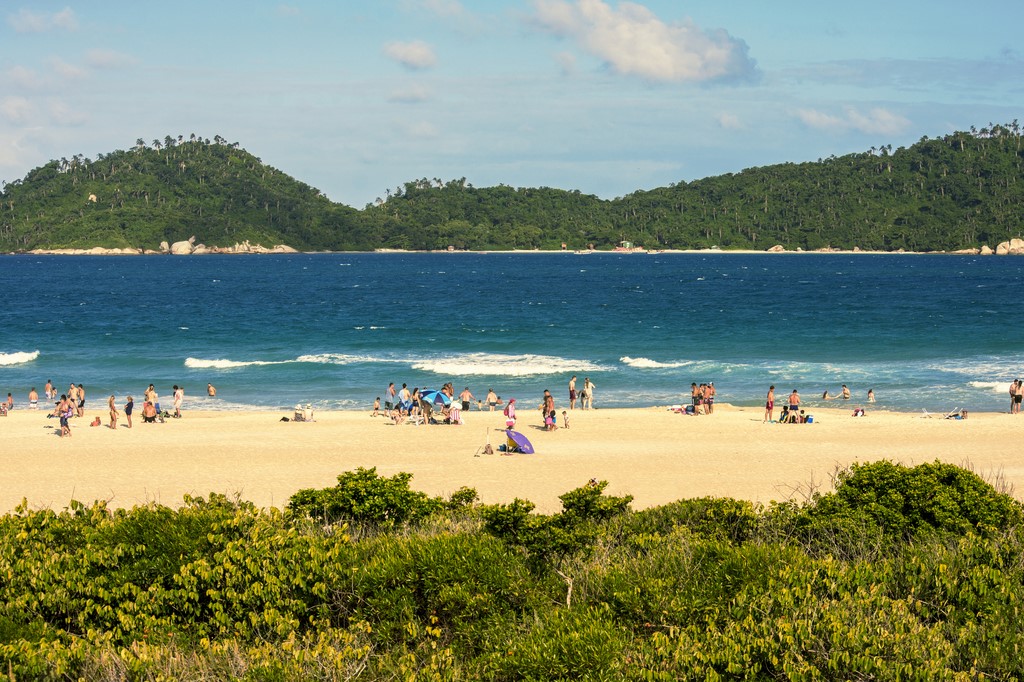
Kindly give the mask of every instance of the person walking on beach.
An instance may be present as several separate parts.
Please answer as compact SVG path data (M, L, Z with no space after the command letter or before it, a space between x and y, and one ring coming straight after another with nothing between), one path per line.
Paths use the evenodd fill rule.
M774 422L774 393L775 389L774 385L771 385L768 391L766 399L764 422Z
M506 422L506 429L511 429L515 426L516 422L515 398L510 398L503 411Z
M569 381L568 389L570 405L569 408L570 410L574 410L577 399L576 386L576 382L577 378L574 374Z
M133 397L130 395L128 395L124 407L124 411L127 423L127 428L132 429L132 414L134 406Z
M110 420L109 428L116 431L116 425L117 421L118 411L115 404L115 396L111 394L108 400L108 405Z

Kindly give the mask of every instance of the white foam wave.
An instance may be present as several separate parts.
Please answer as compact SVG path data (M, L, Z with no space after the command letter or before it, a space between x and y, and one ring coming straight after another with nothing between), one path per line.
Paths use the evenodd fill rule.
M363 355L357 355L334 353L325 353L323 354L311 354L303 355L297 358L297 362L325 364L347 365L351 364L360 363L389 362L386 358L375 357Z
M694 364L692 361L668 362L661 362L645 358L634 358L627 356L622 356L619 361L633 368L646 369L652 369L675 368L690 366Z
M261 366L268 365L285 364L293 361L235 361L227 359L214 359L210 360L188 357L185 361L185 366L194 369L230 369L251 366Z
M443 358L417 360L412 365L413 369L430 372L446 376L490 375L497 376L524 376L594 372L604 369L600 366L589 362L559 357L528 354L518 355L504 355L480 353L474 353Z
M32 352L24 352L0 353L0 366L8 366L27 363L33 361L39 357L40 352L37 350Z
M1008 393L1009 387L1009 382L994 382L972 381L968 384L974 388L985 390L989 390L998 393Z

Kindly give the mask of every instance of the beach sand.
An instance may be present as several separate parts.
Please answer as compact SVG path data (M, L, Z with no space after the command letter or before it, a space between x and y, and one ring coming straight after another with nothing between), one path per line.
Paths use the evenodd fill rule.
M508 502L517 497L533 501L541 513L561 510L559 495L595 479L609 481L608 494L634 496L633 508L640 509L686 498L720 495L762 503L793 498L802 500L810 489L830 490L833 471L852 463L888 459L910 465L938 460L970 468L988 480L1011 485L1016 498L1024 491L1024 460L1019 443L1024 416L972 413L966 421L872 411L864 418L851 418L851 408L810 409L816 423L801 425L763 424L763 409L718 405L714 415L691 417L660 408L574 410L569 429L545 432L537 411L520 408L518 429L534 443L536 455L501 455L496 447L504 442L502 413L473 410L464 414L465 425L395 426L383 417L371 418L368 411L317 413L315 423L280 422L290 412L190 412L161 424L143 424L137 413L133 429L89 426L95 415L106 421L106 410L92 410L73 422L73 437L61 439L56 419L20 408L0 420L3 445L0 470L0 512L12 511L26 497L30 508L64 509L72 499L87 503L103 499L116 508L155 502L177 508L186 494L206 497L212 492L241 497L261 507L284 507L296 490L334 486L340 473L360 467L375 467L381 476L411 472L413 488L444 497L463 486L475 487L484 503ZM476 456L489 438L497 454Z

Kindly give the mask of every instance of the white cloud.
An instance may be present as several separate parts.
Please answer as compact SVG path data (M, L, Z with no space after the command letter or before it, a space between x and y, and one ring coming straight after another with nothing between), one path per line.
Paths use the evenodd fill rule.
M30 101L22 97L14 96L9 96L0 100L0 115L9 122L15 124L26 124L32 119L33 107Z
M53 57L48 60L49 67L62 78L66 80L78 80L86 76L86 70L79 66L66 62L57 57Z
M33 69L19 65L14 65L7 71L6 75L12 84L23 89L35 90L39 88L40 82L38 75Z
M397 61L408 69L426 69L432 67L436 64L436 57L432 47L423 41L413 41L409 42L392 42L385 45L384 52L387 56Z
M62 10L55 13L44 12L40 13L23 8L16 14L8 15L8 23L16 31L20 33L34 33L43 32L57 28L68 30L76 30L78 26L77 19L71 7L66 7Z
M734 114L722 112L716 116L716 120L721 128L729 130L738 130L743 128L739 118Z
M465 14L465 10L461 3L457 0L419 0L418 4L437 16L444 17L459 17Z
M812 109L801 109L796 112L796 116L808 127L831 132L844 132L851 130L867 134L875 134L894 135L902 133L909 129L911 122L906 118L881 107L876 107L865 113L849 106L844 108L843 116L839 116Z
M631 2L621 2L614 8L602 0L534 0L536 23L556 35L573 40L584 50L599 58L620 74L637 76L653 81L676 82L698 82L722 80L748 80L756 76L756 63L749 58L747 45L721 29L704 31L688 19L678 23L666 23L644 6Z
M136 59L130 55L107 49L97 48L88 51L86 55L86 61L88 65L94 68L105 69L111 69L120 68L132 65L136 63Z
M69 125L76 126L85 122L88 117L81 111L72 107L62 100L54 98L50 100L48 104L48 112L53 122L62 125Z

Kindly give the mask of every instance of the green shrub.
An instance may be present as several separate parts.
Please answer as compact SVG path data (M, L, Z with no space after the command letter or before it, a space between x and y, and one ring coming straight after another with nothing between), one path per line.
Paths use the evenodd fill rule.
M805 511L803 523L812 530L815 525L834 526L837 520L852 526L876 525L886 536L907 541L923 532L937 531L957 535L972 533L988 536L1021 521L1021 504L1008 495L1000 493L974 473L951 464L937 462L908 467L883 460L865 464L855 464L838 474L835 492L817 496Z
M442 509L445 502L409 488L412 474L401 472L389 478L377 476L376 467L368 469L362 468L338 476L338 483L335 487L322 489L303 489L294 494L289 500L288 509L298 517L307 517L328 524L344 520L379 527L390 527L420 520ZM461 493L459 499L464 499L468 493Z

